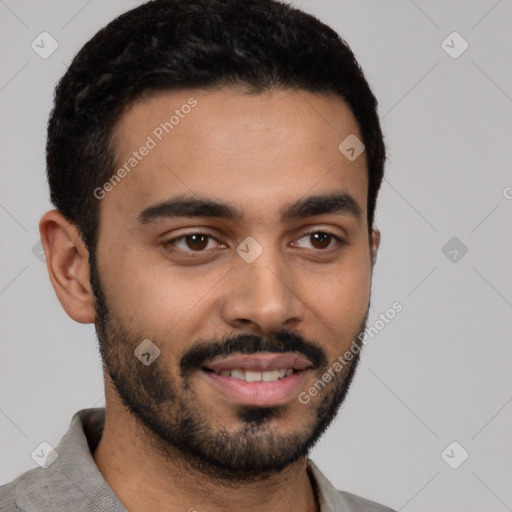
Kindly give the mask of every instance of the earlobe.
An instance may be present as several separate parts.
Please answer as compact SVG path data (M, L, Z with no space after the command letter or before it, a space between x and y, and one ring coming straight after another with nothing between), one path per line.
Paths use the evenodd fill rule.
M374 266L376 262L377 258L378 251L380 244L381 238L381 234L378 228L372 228L370 244L372 266Z
M89 280L88 251L76 226L68 221L58 210L52 210L45 213L41 219L39 225L41 240L44 249L50 280L60 303L70 317L79 323L93 323L95 318L93 295Z

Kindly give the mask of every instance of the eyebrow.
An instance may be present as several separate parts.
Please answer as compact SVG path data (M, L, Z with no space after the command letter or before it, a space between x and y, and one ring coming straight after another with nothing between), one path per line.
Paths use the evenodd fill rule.
M186 218L194 218L198 217L215 218L233 221L243 221L243 213L236 207L228 203L219 200L203 197L180 195L148 207L138 214L138 223L144 225L157 222L164 219L185 217ZM337 192L332 194L310 196L285 205L280 211L280 222L284 222L326 214L349 214L361 220L363 211L353 197L346 192Z

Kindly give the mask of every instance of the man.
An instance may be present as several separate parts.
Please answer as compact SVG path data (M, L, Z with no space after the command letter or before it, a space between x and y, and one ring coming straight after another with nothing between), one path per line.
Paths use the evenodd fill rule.
M349 47L331 29L311 16L275 0L154 0L129 11L98 32L80 51L58 85L48 130L47 167L52 202L57 207L44 215L39 224L50 278L63 309L78 323L95 323L104 367L106 407L77 411L68 432L41 468L32 469L0 489L1 511L235 511L387 511L391 509L352 494L336 490L307 455L334 418L356 372L369 306L372 271L381 236L373 224L377 195L383 176L385 150L373 95Z

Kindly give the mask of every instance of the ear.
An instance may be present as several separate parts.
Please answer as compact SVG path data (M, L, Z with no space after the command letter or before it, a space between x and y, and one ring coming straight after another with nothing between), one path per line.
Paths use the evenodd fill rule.
M372 228L370 243L371 258L372 264L372 268L375 264L377 259L378 250L380 245L381 238L381 234L380 231L376 228Z
M52 210L45 213L42 217L39 224L40 235L45 254L49 276L53 287L61 305L69 316L74 320L80 323L93 323L95 318L94 297L89 281L88 251L77 227L71 223L57 210Z

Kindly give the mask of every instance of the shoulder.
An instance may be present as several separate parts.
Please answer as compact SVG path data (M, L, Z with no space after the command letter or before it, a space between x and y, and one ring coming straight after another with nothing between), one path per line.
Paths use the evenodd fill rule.
M14 512L32 510L32 508L24 508L29 502L25 503L26 499L37 494L39 503L46 503L46 499L49 495L48 483L41 468L33 468L21 474L14 480L4 485L0 486L0 512Z
M15 493L16 481L0 486L0 512L16 512L20 510L16 504Z
M321 512L397 512L392 509L376 502L372 501L349 492L340 490L336 488L332 484L311 459L308 459L308 468L318 496Z
M340 497L346 504L346 509L351 511L358 512L396 512L395 510L383 505L348 492L338 490Z

